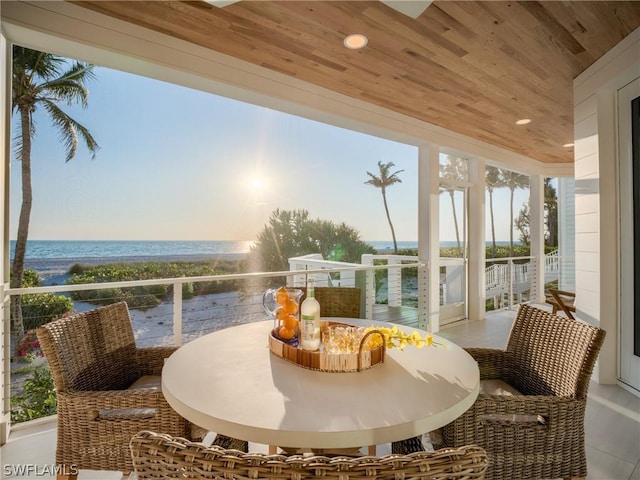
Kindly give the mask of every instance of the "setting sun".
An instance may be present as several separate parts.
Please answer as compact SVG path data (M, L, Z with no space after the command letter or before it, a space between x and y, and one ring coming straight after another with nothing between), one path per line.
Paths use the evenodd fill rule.
M265 186L265 182L262 177L255 176L254 177L250 179L249 184L252 189L257 190L262 190Z

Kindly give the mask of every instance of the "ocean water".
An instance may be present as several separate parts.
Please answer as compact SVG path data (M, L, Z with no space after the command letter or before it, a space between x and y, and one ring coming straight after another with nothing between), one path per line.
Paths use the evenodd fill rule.
M54 240L30 240L27 244L26 258L32 259L114 257L159 257L181 255L198 255L203 256L233 254L247 254L254 242L250 241L104 241L72 240L66 241ZM13 258L15 249L15 241L11 241L10 257Z
M83 240L28 240L25 267L38 271L43 276L58 275L64 273L75 263L94 264L125 261L194 260L215 257L233 259L240 258L248 253L254 242L249 240L241 241L105 241ZM393 250L393 241L365 241L381 252ZM398 241L398 249L418 248L417 241ZM441 247L451 247L457 245L455 241L441 242ZM15 241L11 240L10 258L14 259ZM508 244L508 242L496 242L500 244Z
M25 267L39 273L44 285L63 282L71 266L78 263L85 264L97 264L133 261L164 261L197 260L215 257L230 259L238 259L247 254L254 242L250 241L99 241L77 240L73 241L31 240L27 244L27 250L25 258ZM10 259L14 259L15 241L11 241Z
M197 256L201 257L218 256L237 256L247 254L254 242L249 240L231 241L109 241L79 240L28 240L26 259L78 259L101 258L120 258L137 257L141 258L158 257L176 257L183 256L190 257ZM364 241L380 251L393 249L393 241ZM397 241L398 249L417 249L418 241ZM457 247L456 241L442 241L440 247ZM10 258L14 257L15 241L11 240ZM509 245L507 241L497 241L498 245Z
M53 277L53 281L58 281L75 263L94 264L127 261L157 261L180 260L196 260L214 257L232 259L238 259L247 254L254 242L249 240L239 241L109 241L79 240L28 240L25 261L25 267L39 272L46 284ZM368 242L375 248L383 251L392 249L394 244L390 241ZM417 241L398 242L399 248L417 248ZM15 240L10 243L10 258L13 259L15 250Z

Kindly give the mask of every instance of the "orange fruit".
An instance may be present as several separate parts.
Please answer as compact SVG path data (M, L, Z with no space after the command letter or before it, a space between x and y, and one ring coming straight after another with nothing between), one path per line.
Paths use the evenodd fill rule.
M281 321L285 319L288 314L287 313L284 308L285 307L280 306L278 307L277 307L274 313L275 318Z
M287 315L283 320L283 326L294 331L298 324L298 322L297 318L293 315Z
M286 326L282 326L278 331L278 337L284 340L289 340L293 338L295 334L295 330L287 328Z
M276 302L280 305L284 305L289 299L289 295L287 289L284 287L280 287L276 292L276 297L275 295Z
M297 302L293 300L287 300L285 304L284 305L284 310L289 314L295 314L297 313L299 308Z

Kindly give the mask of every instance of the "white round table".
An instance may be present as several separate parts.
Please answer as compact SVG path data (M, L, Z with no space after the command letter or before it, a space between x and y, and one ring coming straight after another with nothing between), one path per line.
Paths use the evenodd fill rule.
M167 359L162 372L162 391L168 402L179 414L200 427L229 436L262 444L311 448L346 448L387 443L413 437L438 428L454 420L473 404L479 392L479 372L476 362L460 347L440 337L434 339L443 345L419 349L410 345L403 350L388 349L384 363L362 372L344 373L326 373L303 368L276 356L269 351L267 340L273 322L268 321L232 327L211 333L182 346ZM361 325L384 324L365 320L331 319ZM400 327L407 333L414 329Z

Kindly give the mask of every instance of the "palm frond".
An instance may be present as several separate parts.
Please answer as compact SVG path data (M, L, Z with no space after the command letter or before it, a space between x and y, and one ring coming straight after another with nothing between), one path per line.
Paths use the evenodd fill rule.
M92 154L92 158L95 158L95 153L99 147L97 143L87 129L63 111L53 102L49 100L44 100L42 104L49 114L54 124L58 129L60 134L60 138L64 145L67 152L66 161L71 160L75 155L78 143L78 136L80 136L89 150Z

